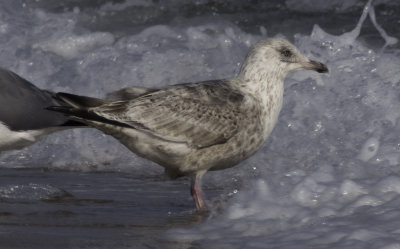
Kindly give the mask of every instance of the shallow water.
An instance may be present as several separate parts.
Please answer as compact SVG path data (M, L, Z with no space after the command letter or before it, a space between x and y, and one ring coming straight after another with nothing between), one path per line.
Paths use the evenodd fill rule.
M158 236L171 228L178 228L189 227L200 223L203 217L193 212L193 206L190 200L187 183L183 181L171 181L153 177L137 178L133 175L113 172L89 173L61 171L52 171L40 169L2 169L0 193L1 199L0 218L1 222L0 233L1 248L134 248L145 248L149 245L162 247L163 243Z
M97 96L128 86L158 87L170 84L234 76L250 46L264 37L282 35L293 41L308 57L327 63L330 75L321 75L311 72L295 72L286 79L284 105L278 124L262 149L254 156L235 168L206 174L204 188L211 211L210 215L196 214L189 194L187 178L174 181L165 179L159 166L137 157L111 138L95 130L83 129L56 133L21 151L3 152L0 157L0 244L2 248L300 248L400 248L400 166L400 116L398 111L400 75L399 44L388 46L382 51L384 40L367 16L359 35L341 35L352 30L359 20L365 1L286 1L248 2L201 1L191 4L174 1L60 1L0 2L0 65L12 70L45 89ZM400 30L399 21L400 5L395 1L374 1L377 21L389 35L399 38Z

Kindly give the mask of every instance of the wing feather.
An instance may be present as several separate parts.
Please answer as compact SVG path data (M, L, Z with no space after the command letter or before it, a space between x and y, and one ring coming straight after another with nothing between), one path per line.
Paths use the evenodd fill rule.
M126 124L140 130L144 130L159 138L176 142L184 142L192 146L199 148L206 147L225 142L237 133L244 124L245 126L249 116L242 108L245 98L242 94L230 88L229 85L222 81L191 84L177 85L165 89L152 92L131 100L111 102L98 107L92 108L91 111L104 118Z

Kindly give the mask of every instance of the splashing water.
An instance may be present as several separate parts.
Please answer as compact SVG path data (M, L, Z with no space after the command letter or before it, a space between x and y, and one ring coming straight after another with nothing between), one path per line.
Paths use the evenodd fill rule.
M400 79L398 51L391 46L398 40L388 35L376 20L375 9L369 0L355 29L341 35L330 35L316 24L310 35L294 34L295 43L305 54L327 64L331 74L324 76L307 72L296 72L286 79L284 106L277 126L261 151L238 167L220 172L212 172L206 175L205 183L206 193L213 189L225 189L216 197L209 197L213 212L210 219L189 229L173 229L164 234L162 247L182 248L400 248L399 230L400 174L400 123L398 86ZM60 12L44 10L19 1L0 3L0 62L2 66L15 71L42 88L94 96L103 96L107 92L130 86L158 87L183 82L232 77L239 67L249 47L267 34L273 35L269 24L257 27L261 35L247 31L234 22L209 16L185 20L184 24L177 19L167 22L176 12L167 12L182 6L179 1L155 4L143 1L107 2L93 11L73 7ZM94 130L82 129L57 133L21 151L13 151L0 154L0 166L4 168L30 168L61 169L65 172L87 172L98 177L104 192L110 187L108 178L90 172L123 172L146 178L163 173L159 167L134 155L112 139ZM0 185L0 200L11 202L21 199L45 200L64 195L65 180L63 174L58 180L57 171L52 174L56 179L49 183L27 179L18 183ZM183 206L189 195L181 194L167 182L151 185L140 181L136 186L144 194L131 197L160 208L160 200L148 200L145 196L165 188L174 193L167 197L184 200L166 202L166 206ZM357 39L368 16L386 43L380 52L376 52ZM122 34L118 24L110 28L92 29L108 18L120 22L115 13L131 17L130 21L141 28ZM288 20L282 23L282 32L301 24ZM277 5L278 19L290 18L283 8ZM296 10L302 6L288 0L285 7ZM358 1L347 1L339 11L355 6ZM228 12L242 7L236 3L226 7ZM146 216L136 204L129 207ZM130 185L119 178L115 185ZM101 208L90 206L90 214ZM199 6L205 6L209 1L198 1ZM114 248L133 245L121 243ZM235 19L241 18L242 14L235 14ZM252 17L245 17L250 24ZM70 180L80 177L68 176ZM126 225L123 220L118 226ZM154 197L164 199L159 194Z
M298 72L288 79L285 99L286 103L274 134L260 156L252 162L262 175L249 190L245 190L229 201L226 212L201 226L188 230L171 230L166 239L190 245L199 243L206 248L400 248L400 241L398 234L400 193L399 160L399 113L397 109L400 103L395 89L399 83L398 73L394 68L400 66L400 60L392 55L383 53L377 54L357 41L363 23L368 15L386 43L384 47L397 43L397 39L389 36L376 22L374 9L369 0L355 29L342 35L334 36L326 33L316 24L311 36L296 35L296 42L301 49L325 62L331 71L328 77ZM390 64L391 76L387 77L382 70L385 64Z

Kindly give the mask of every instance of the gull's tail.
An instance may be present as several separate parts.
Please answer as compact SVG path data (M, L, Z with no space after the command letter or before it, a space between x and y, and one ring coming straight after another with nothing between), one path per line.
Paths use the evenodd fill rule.
M45 109L65 114L65 115L73 120L84 123L88 122L93 121L121 126L125 127L129 127L129 125L115 121L107 119L98 115L90 109L109 103L111 101L91 97L83 96L76 95L67 93L57 93L56 97L60 99L68 105L66 106L50 106Z
M71 107L81 109L85 109L93 107L96 107L104 104L108 102L105 100L100 99L91 97L76 95L68 93L61 93L61 92L56 94L56 97L60 99L66 103Z
M59 99L68 105L56 106L50 106L45 109L66 114L67 116L88 119L97 119L97 115L93 114L89 111L89 107L90 108L96 107L106 103L106 101L101 99L83 96L66 93L62 93L60 92L55 95L57 99Z

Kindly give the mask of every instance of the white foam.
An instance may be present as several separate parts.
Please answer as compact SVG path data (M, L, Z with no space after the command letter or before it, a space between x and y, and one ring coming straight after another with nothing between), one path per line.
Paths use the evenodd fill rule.
M378 183L376 187L377 190L383 193L392 192L396 192L394 193L400 194L400 177L393 176L389 176Z
M367 241L375 239L382 237L382 234L384 237L384 234L378 232L365 229L359 229L361 230L357 230L350 234L347 239L353 239L363 241Z
M112 34L104 32L96 32L91 34L79 35L71 35L71 34L58 37L52 37L49 39L33 45L33 48L39 48L56 54L62 56L67 59L70 59L78 57L85 53L89 52L94 49L103 46L110 45L114 42L114 38Z
M384 29L377 23L376 19L375 10L374 8L370 8L369 11L369 15L371 20L383 39L385 40L385 46L383 47L396 44L398 41L398 39L394 37L388 35Z
M342 36L333 36L316 25L311 35L297 34L294 41L301 51L311 58L324 62L330 70L329 76L310 72L299 72L290 76L286 81L284 106L278 123L267 142L260 152L241 165L228 171L208 173L205 180L218 189L224 189L229 197L227 203L207 221L191 228L169 231L166 238L190 246L193 241L207 248L399 248L400 186L399 149L400 119L398 91L400 61L397 54L386 51L378 53L356 40L361 28ZM260 28L261 35L245 32L233 23L221 22L206 18L178 26L169 24L149 26L137 33L120 37L106 32L96 32L85 29L79 23L83 9L57 14L13 7L14 13L0 12L0 40L4 49L0 50L1 65L10 68L43 88L101 97L107 92L130 86L160 87L169 84L229 77L237 71L250 46L267 34L273 35L267 26ZM137 175L162 174L161 168L134 155L113 139L97 131L82 129L54 134L23 150L5 153L0 156L0 166L5 167L47 167L66 170L95 171L101 170L133 172ZM137 6L144 6L150 10L155 6L139 1L126 1L120 4L105 3L100 11L109 13ZM369 7L363 17L374 19L374 14ZM394 43L387 34L380 31L376 23L378 30L389 43ZM19 18L28 18L30 22L11 22ZM303 2L286 1L300 6ZM325 1L318 1L317 5L326 5Z
M254 247L267 244L266 248L315 248L323 245L327 248L347 247L354 248L365 248L398 247L398 240L396 224L400 217L397 208L400 198L399 192L398 163L399 158L397 137L398 129L398 111L392 108L394 103L399 103L399 99L390 93L396 92L394 85L398 84L396 68L400 65L400 60L391 54L383 54L378 58L377 54L357 41L363 20L372 13L369 4L364 10L363 16L355 30L341 36L332 36L316 25L311 36L296 35L296 40L301 50L313 55L327 64L330 70L329 77L315 78L304 72L292 75L287 82L285 104L279 123L257 164L268 165L266 169L258 167L266 181L258 181L250 191L241 191L228 203L227 214L202 226L201 233L205 236L218 234L219 237L208 244L221 240L230 241L229 245L234 245L250 234ZM177 239L172 231L168 234L173 241ZM387 61L388 67L381 64L380 60ZM230 229L240 223L240 229ZM285 137L291 138L282 142ZM198 231L194 228L190 232Z
M376 155L379 149L379 140L373 136L366 141L362 147L359 155L358 156L359 159L366 162Z
M368 193L366 189L352 180L347 179L341 184L340 188L340 192L343 197L348 200L352 200L356 198L361 195L367 194Z

